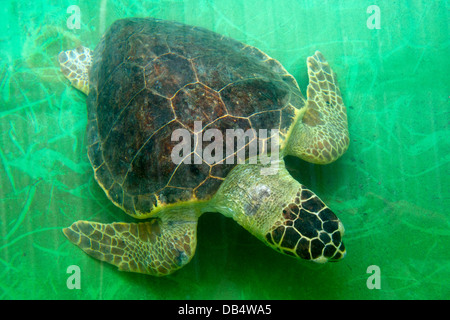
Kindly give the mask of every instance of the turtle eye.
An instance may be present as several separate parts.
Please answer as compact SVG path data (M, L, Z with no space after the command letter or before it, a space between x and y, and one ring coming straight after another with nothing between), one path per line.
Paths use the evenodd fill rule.
M291 203L285 205L282 210L280 219L276 221L270 232L266 234L266 239L269 244L277 250L285 254L296 257L321 263L330 260L337 260L345 256L345 249L342 239L344 229L342 224L334 213L312 192L306 189L302 189L297 192L296 196Z

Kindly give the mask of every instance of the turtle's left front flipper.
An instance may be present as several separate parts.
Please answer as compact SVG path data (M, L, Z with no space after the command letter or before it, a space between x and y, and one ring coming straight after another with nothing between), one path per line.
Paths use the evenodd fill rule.
M289 138L286 153L300 158L306 161L318 164L325 164L330 163L336 160L347 150L349 143L349 137L346 108L343 102L340 91L338 86L336 74L332 71L328 63L321 53L316 50L315 54L307 59L309 82L307 90L307 99L306 106L300 112Z
M88 48L81 46L76 49L64 51L60 52L58 57L62 73L71 83L75 88L79 90L88 95L89 91L89 69L91 65L92 55L92 51Z
M189 262L195 253L197 238L197 217L192 215L183 220L175 216L171 220L171 214L165 214L162 219L157 218L148 222L134 223L119 223L105 224L88 221L77 221L63 231L67 238L91 256L99 260L107 262L116 266L122 271L134 272L162 276L170 274L179 269Z

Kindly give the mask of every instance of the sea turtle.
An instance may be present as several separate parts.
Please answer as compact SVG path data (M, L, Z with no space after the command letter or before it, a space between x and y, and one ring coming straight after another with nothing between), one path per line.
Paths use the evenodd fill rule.
M97 181L111 201L132 217L147 220L143 222L106 224L89 221L77 221L63 231L67 238L91 256L117 266L120 270L160 276L170 274L188 263L196 250L198 218L205 212L218 212L233 219L267 245L284 254L321 263L340 260L346 254L343 242L344 227L338 218L313 192L293 178L285 167L284 157L290 155L318 164L326 164L336 160L346 151L349 141L346 112L334 73L321 53L317 52L307 59L309 83L305 100L296 81L279 62L256 48L202 28L151 18L128 18L114 22L93 52L86 47L60 52L59 59L62 72L76 88L87 94L88 123L87 128L88 155ZM234 146L238 130L255 135L244 135L245 147L227 154L223 145ZM259 147L256 156L247 150L256 140ZM181 131L192 135L184 140L173 136ZM265 150L265 156L276 154L269 163L261 160ZM187 152L173 150L181 145L190 147ZM205 141L210 143L210 150L199 148ZM244 150L244 157L238 158L235 151ZM202 151L212 157L214 161L202 157ZM270 128L270 135L256 134ZM174 155L182 157L183 161L174 161Z

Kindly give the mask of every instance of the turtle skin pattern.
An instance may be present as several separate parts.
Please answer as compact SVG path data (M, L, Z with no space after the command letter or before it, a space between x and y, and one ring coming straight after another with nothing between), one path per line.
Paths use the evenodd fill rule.
M171 159L171 152L177 142L170 141L174 130L184 128L192 133L192 157L194 149L194 121L202 121L202 132L207 129L218 129L225 135L227 129L271 129L279 129L281 142L294 120L296 112L306 104L294 78L278 62L255 48L205 29L154 19L133 18L116 21L103 37L94 51L93 62L89 74L90 87L87 101L88 115L87 137L89 158L94 169L96 179L112 201L130 215L137 217L149 216L153 209L181 201L208 200L217 190L235 164L225 164L223 160L210 165L204 161L199 164L175 164Z

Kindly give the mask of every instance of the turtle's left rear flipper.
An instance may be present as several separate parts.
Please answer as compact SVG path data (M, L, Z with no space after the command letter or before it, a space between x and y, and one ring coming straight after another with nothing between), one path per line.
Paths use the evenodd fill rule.
M136 223L119 223L105 224L87 221L77 221L63 231L67 238L91 256L99 260L107 262L116 266L122 271L134 272L162 276L170 274L188 263L195 253L197 238L197 217L191 220L171 220L167 218L163 220L157 218L148 222Z
M346 108L343 102L340 91L338 86L336 74L332 71L328 63L321 53L316 50L315 54L307 59L309 82L307 90L307 101L305 107L299 115L289 138L287 149L287 154L293 155L301 158L306 161L318 164L325 164L330 163L336 160L347 150L349 143L349 137Z

